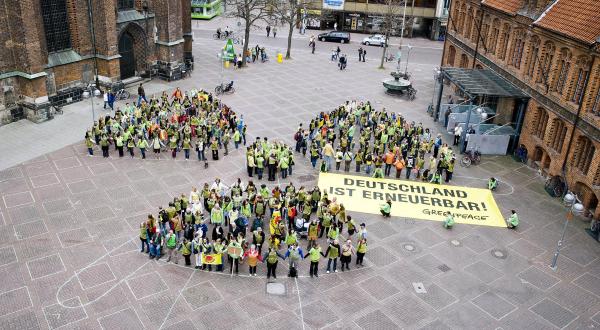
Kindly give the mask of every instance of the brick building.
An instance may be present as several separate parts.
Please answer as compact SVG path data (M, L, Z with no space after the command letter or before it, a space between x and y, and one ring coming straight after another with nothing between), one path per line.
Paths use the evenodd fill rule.
M191 13L189 0L2 0L0 7L0 84L0 125L24 117L37 122L47 119L50 103L69 103L81 99L82 88L97 80L101 86L110 86L115 83L135 76L147 76L153 72L165 79L175 78L186 58L191 60Z
M443 67L481 68L490 69L513 84L531 97L528 103L519 142L527 147L529 163L539 168L545 176L565 182L569 188L579 194L588 210L597 218L600 214L598 199L600 193L600 73L600 0L452 0L447 36L442 63Z

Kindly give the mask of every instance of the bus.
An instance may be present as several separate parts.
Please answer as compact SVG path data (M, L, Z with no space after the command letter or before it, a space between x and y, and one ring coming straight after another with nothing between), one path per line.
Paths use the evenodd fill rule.
M222 0L191 0L191 19L205 19L209 20L216 16L220 15L222 12Z

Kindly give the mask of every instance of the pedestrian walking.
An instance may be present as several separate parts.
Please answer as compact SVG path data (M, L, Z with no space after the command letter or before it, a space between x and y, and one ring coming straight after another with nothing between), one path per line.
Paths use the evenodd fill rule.
M266 26L267 38L271 35L270 34L271 29L270 25L268 25Z

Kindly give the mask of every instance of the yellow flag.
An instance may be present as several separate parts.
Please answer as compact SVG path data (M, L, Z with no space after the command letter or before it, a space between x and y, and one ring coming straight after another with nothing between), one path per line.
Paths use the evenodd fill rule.
M206 255L208 254L203 254L202 257L202 263L205 264L214 265L218 265L222 264L222 258L221 254L212 254Z

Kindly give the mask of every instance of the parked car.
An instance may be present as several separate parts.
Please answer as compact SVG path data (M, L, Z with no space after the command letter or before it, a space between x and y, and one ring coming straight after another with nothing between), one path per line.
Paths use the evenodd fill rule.
M384 47L386 44L384 35L375 34L364 38L362 42L362 44L367 45L374 45Z
M327 33L318 34L318 40L323 41L330 41L344 43L349 43L350 41L350 33L346 32L335 31L331 31Z

